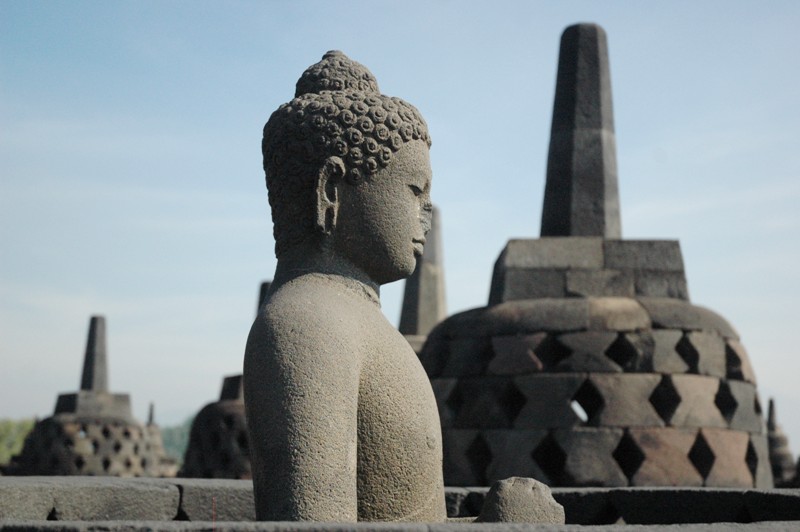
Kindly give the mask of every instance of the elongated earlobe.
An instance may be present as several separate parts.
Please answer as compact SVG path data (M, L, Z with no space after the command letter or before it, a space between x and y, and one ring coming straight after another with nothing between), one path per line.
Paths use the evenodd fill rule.
M339 202L338 201L338 187L344 174L345 170L343 161L338 157L333 156L326 159L317 177L316 194L316 225L318 230L324 234L330 234L336 226Z

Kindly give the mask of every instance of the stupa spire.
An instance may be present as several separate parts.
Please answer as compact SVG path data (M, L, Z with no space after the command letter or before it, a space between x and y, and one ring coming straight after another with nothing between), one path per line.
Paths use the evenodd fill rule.
M567 27L562 34L549 150L545 193L540 236L596 236L612 239L621 239L621 228L614 126L607 41L605 31L596 24L579 24Z
M81 390L99 392L108 392L108 379L107 362L106 339L106 325L104 316L92 316L90 322L80 388Z

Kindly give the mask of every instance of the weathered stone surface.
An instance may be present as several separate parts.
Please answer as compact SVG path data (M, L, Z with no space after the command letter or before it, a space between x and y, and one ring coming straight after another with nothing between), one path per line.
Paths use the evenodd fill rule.
M106 326L105 317L101 316L91 316L90 323L80 389L88 391L105 392L109 392L108 383L107 355L106 346Z
M492 349L495 355L488 365L487 370L488 374L505 375L515 375L542 371L545 367L545 361L537 355L536 350L548 336L545 332L529 335L514 335L496 336L491 338Z
M705 486L728 487L754 487L753 477L747 466L746 458L749 439L749 435L745 432L721 429L703 428L700 432L705 439L714 456L713 465L705 479Z
M502 285L493 289L489 302L490 305L496 304L507 301L546 298L558 298L566 296L566 274L565 270L549 269L529 269L509 268L504 271Z
M681 299L688 301L689 297L688 288L684 272L669 272L642 270L638 270L633 273L634 278L635 292L638 297L660 297Z
M603 244L604 260L604 267L614 269L643 270L674 272L682 272L684 268L679 242L670 240L605 240Z
M613 457L614 452L618 445L623 434L623 429L603 428L592 428L555 429L552 433L553 437L566 456L561 477L557 480L560 485L585 486L628 486L628 480Z
M726 320L714 312L703 307L697 306L681 300L668 298L661 298L639 297L638 301L649 313L654 328L663 329L672 329L718 331L726 339L734 339L738 340L739 336Z
M518 390L513 380L507 377L485 377L483 378L463 378L459 380L447 401L448 405L453 408L453 426L457 428L502 428L511 427L526 401L525 396Z
M750 445L746 458L748 465L753 473L755 488L760 489L770 489L774 487L778 487L774 479L773 471L771 467L768 439L762 434L750 434ZM755 462L755 469L752 467Z
M631 272L611 269L592 270L584 269L571 269L566 272L566 296L599 297L631 297L635 296L634 277Z
M670 425L677 427L711 427L726 428L727 424L715 402L716 395L719 388L719 380L712 377L689 375L673 375L671 381L681 400L670 420Z
M621 232L617 178L616 154L607 42L604 30L593 24L579 24L567 28L562 34L547 169L547 176L541 226L541 236L601 236L607 238L620 238Z
M766 432L763 418L755 408L757 398L755 386L749 383L733 381L727 381L730 392L737 406L729 422L729 427L734 430L738 430L762 434Z
M602 398L603 405L588 421L591 425L609 427L662 427L664 423L649 401L650 396L661 379L661 375L649 374L593 374L588 378Z
M538 268L557 269L599 269L603 267L603 238L573 236L568 238L513 239L509 240L497 262L504 270L511 269L534 269Z
M800 490L777 490L765 491L749 490L744 493L745 504L749 514L753 521L796 521L791 525L800 525Z
M717 332L697 331L686 333L687 340L692 344L698 355L697 364L697 373L704 375L708 375L722 378L726 378L726 368L725 345L724 341Z
M590 372L619 372L623 369L604 353L617 338L617 333L598 331L585 331L587 332L567 333L558 336L558 341L574 352L570 355L557 365L557 371Z
M726 352L727 378L732 379L740 379L753 384L757 384L756 377L754 372L747 352L742 344L736 339L730 338L726 340Z
M679 330L652 330L652 336L654 340L653 367L654 371L665 373L684 373L690 368L683 358L677 353L676 346L684 334Z
M554 500L548 486L531 478L517 477L512 477L497 482L493 485L486 496L483 509L476 522L501 522L565 524L564 508Z
M651 324L647 313L635 300L627 298L589 298L589 330L631 331L650 328Z
M191 521L254 521L256 517L253 495L252 483L234 480L220 479L214 480L181 478L173 481L180 488L181 494L180 508L184 517Z
M732 523L738 522L741 517L745 517L744 492L739 490L720 490L696 488L669 489L659 488L641 488L624 490L613 490L608 494L614 506L619 508L628 529L634 524L693 523L708 523L721 522L726 523L719 530L729 530ZM697 530L694 525L690 530Z
M534 374L513 378L517 388L524 396L526 400L514 423L514 428L521 429L527 429L561 427L568 427L582 422L570 405L574 396L586 379L586 374Z
M479 441L480 431L476 430L454 429L443 430L443 440L444 456L443 465L445 482L450 486L476 486L485 485L486 469L491 461L491 452L488 445L481 437Z
M486 471L486 477L488 484L514 476L524 476L542 479L547 477L531 455L533 451L547 435L548 431L544 429L531 429L525 430L513 429L511 430L485 430L482 434L490 449L491 461Z
M387 321L380 308L379 286L412 275L432 223L430 141L425 121L411 104L381 94L375 78L366 68L334 50L306 70L297 84L295 98L275 111L264 128L262 148L278 261L270 292L251 329L245 353L244 384L257 516L260 520L373 521L442 521L446 518L441 466L442 454L441 429L433 391L418 358L403 336Z
M688 457L690 451L696 439L697 429L653 428L630 428L628 432L644 455L644 460L631 479L632 486L703 486L703 479L691 462Z
M484 373L487 365L494 357L490 337L457 337L450 341L446 353L447 359L440 373L442 377L456 377L480 375Z
M1 477L0 485L0 519L46 519L62 521L101 520L152 520L165 521L174 519L177 515L179 496L178 488L163 481L144 479L125 479L78 477L29 477L23 478Z

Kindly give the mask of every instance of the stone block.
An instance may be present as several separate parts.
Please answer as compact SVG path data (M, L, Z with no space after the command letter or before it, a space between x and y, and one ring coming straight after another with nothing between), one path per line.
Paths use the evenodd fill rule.
M582 422L571 406L574 396L586 379L586 374L534 374L530 375L514 377L514 382L519 390L525 397L526 401L514 422L514 429L532 429L562 427L569 427Z
M514 268L550 268L571 269L575 268L592 269L599 269L603 267L603 239L599 237L546 237L538 239L510 239L497 262L505 269Z
M692 486L699 487L703 486L703 479L688 457L697 435L697 429L653 428L630 428L628 432L630 436L644 455L644 459L638 469L631 477L631 484L635 486Z
M600 331L632 331L651 328L651 323L649 317L643 308L634 299L626 298L589 298L589 329Z
M566 271L566 296L597 297L634 297L635 293L634 286L634 278L631 272L625 271L605 269L597 270L586 270L575 269Z
M489 337L458 337L448 341L447 358L440 373L441 377L457 377L482 375L485 371L487 365L494 355Z
M653 374L594 374L589 377L589 381L596 389L602 399L602 407L588 419L588 423L594 426L615 427L659 427L665 424L648 399L661 380L661 375Z
M493 281L489 302L490 305L496 304L507 301L543 298L558 298L566 296L566 271L557 269L507 268L497 284Z
M726 524L711 530L729 530L732 523L738 522L745 512L744 492L739 490L720 490L687 487L678 489L652 488L641 488L622 490L610 490L610 500L620 512L627 525L638 524L648 525L698 523L713 523L720 522ZM692 530L698 529L693 526Z
M558 481L560 485L581 486L628 486L628 480L616 461L612 456L623 435L623 429L605 428L586 428L556 429L552 432L552 437L565 454L564 468Z
M647 311L652 321L653 328L660 329L679 329L689 331L694 330L717 331L725 339L733 338L738 340L739 336L733 328L724 318L712 311L703 307L693 305L686 301L668 298L639 297L637 299Z
M478 486L485 485L485 471L491 461L491 457L489 449L482 438L478 440L479 430L451 429L442 431L443 453L443 463L444 483L449 486Z
M754 469L754 484L756 489L772 489L774 486L774 481L769 454L769 450L767 437L762 434L750 434L750 446L748 449L747 459L752 472ZM798 491L798 497L800 497L800 491ZM752 467L755 462L755 468Z
M58 477L18 477L0 476L0 520L16 519L44 521L54 507L54 493L58 488Z
M622 517L611 501L610 494L612 490L599 488L554 488L552 492L555 500L564 507L566 523L581 525L606 525L618 523Z
M451 395L456 386L458 380L454 378L431 378L431 384L436 400L441 426L444 428L452 426L454 414L453 408L447 403Z
M450 317L429 335L429 340L438 329L442 334L450 338L483 337L502 335L531 334L545 331L550 332L564 332L586 330L588 323L588 300L584 298L568 298L564 299L521 300L502 303L497 305L469 310Z
M800 521L800 490L795 489L787 490L758 491L756 490L749 490L744 493L745 504L753 521Z
M719 379L711 377L692 375L671 375L671 382L680 398L680 402L670 420L670 425L676 427L714 427L723 428L727 427L727 422L723 417L715 403L716 394L719 388Z
M726 353L727 379L734 379L743 380L757 385L756 377L751 364L748 353L742 344L736 339L730 338L726 340Z
M523 374L542 371L545 367L546 361L537 356L536 350L548 336L546 332L527 335L515 335L495 336L491 338L492 349L495 355L488 365L486 373L500 375L508 375Z
M760 413L756 410L757 394L755 386L749 383L737 381L726 381L731 394L737 405L733 415L730 420L729 425L730 429L762 434L766 434L766 427L763 419Z
M256 521L252 482L247 480L217 479L190 479L180 478L173 481L181 490L180 508L184 516L191 521Z
M705 485L711 487L735 487L748 488L754 486L754 478L748 467L746 459L749 441L749 434L744 432L720 429L703 428L700 431L714 457L712 466L705 480Z
M722 378L726 378L726 366L725 343L721 336L716 331L693 331L686 334L687 340L691 343L698 355L697 362L697 371L699 374L712 376Z
M482 434L490 449L492 459L486 471L486 477L489 484L493 482L514 476L519 476L535 478L541 480L547 480L546 476L532 457L532 453L549 432L545 429L531 429L527 430L517 429L501 430L485 430Z
M511 378L498 376L463 378L459 380L446 402L453 410L453 426L457 428L510 428L527 401L525 395L520 392Z
M633 275L636 295L642 297L656 297L675 298L688 301L689 296L687 283L684 272L671 272L644 270L636 270Z
M663 373L683 373L689 370L689 367L685 360L677 353L676 346L684 334L679 330L669 330L661 329L652 331L652 336L654 341L653 364L653 371Z
M606 240L603 245L604 261L604 267L612 269L653 270L655 271L682 272L684 268L679 242L671 240Z
M170 521L177 516L180 496L178 488L167 481L155 479L132 479L81 477L1 477L0 485L0 519L19 518L65 521L134 520Z
M617 339L617 332L593 331L566 333L558 336L558 341L573 352L572 354L560 362L556 367L556 371L569 372L621 372L622 368L605 354L610 345Z

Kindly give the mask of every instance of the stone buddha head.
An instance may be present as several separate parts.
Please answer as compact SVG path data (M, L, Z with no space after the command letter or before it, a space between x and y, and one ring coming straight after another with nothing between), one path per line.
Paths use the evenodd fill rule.
M398 280L411 274L422 251L431 216L430 187L431 173L428 152L431 143L426 124L416 108L401 99L382 95L374 76L363 66L336 50L325 54L320 62L308 68L297 82L295 98L276 109L265 126L262 144L263 160L274 228L275 249L278 260L295 250L324 250L337 260L342 260L361 271L378 285Z

